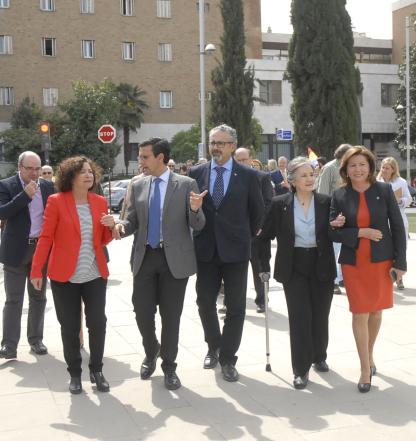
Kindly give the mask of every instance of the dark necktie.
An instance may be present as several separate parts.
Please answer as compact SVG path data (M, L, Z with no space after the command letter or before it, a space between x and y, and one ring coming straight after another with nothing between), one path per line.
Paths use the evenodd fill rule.
M214 204L215 207L218 208L224 196L224 185L223 174L226 169L223 167L216 166L215 168L217 175L216 179L215 180L213 190L212 197Z
M149 202L148 234L147 238L149 245L153 248L157 248L160 243L160 237L161 215L161 199L159 185L161 178L156 178L153 183L154 185L154 190Z

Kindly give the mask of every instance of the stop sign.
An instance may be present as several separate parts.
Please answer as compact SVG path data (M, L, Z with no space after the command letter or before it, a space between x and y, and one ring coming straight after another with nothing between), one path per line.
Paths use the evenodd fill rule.
M98 133L98 139L103 143L110 143L114 141L116 137L116 130L112 125L108 124L104 124L99 128Z

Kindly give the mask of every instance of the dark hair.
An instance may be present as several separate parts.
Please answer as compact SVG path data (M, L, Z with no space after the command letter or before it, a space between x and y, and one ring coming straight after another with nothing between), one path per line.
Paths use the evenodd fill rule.
M372 152L363 146L354 146L349 149L342 158L341 165L339 170L340 176L344 185L350 185L351 183L350 179L347 174L347 169L348 163L351 158L355 156L361 155L365 157L369 165L370 171L369 170L368 182L372 184L376 181L375 170L376 172L376 161L375 157Z
M187 172L188 170L188 166L187 168L186 164L182 164L180 167L180 171Z
M167 164L170 158L170 147L169 142L165 139L154 137L142 142L139 146L139 148L150 146L152 147L152 152L154 156L155 157L157 157L161 152L164 156L163 160L164 164Z
M327 163L326 157L321 156L316 159L316 160L319 164L321 167Z
M95 187L96 183L100 182L101 174L101 169L95 162L84 156L76 156L65 159L58 166L56 178L55 185L59 192L64 192L71 191L73 186L73 182L75 178L81 171L85 163L88 163L92 170L94 178L94 182L89 191L92 191Z

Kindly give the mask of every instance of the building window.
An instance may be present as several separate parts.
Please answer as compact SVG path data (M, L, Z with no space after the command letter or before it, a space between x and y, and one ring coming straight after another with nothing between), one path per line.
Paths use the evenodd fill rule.
M266 105L273 105L282 104L282 81L260 80L260 93L259 95L261 100L261 104Z
M133 15L134 5L134 0L121 0L121 14L124 16L131 16Z
M123 42L122 45L122 56L123 60L134 60L135 58L135 43L133 42Z
M9 8L10 5L9 0L0 0L0 8Z
M54 38L45 37L43 38L42 39L42 55L44 56L48 56L55 57L56 55L56 39Z
M157 0L157 17L160 18L171 18L171 0Z
M171 108L173 107L172 100L172 91L160 91L160 108Z
M55 11L55 0L40 0L40 9L43 11Z
M14 104L14 98L13 87L0 87L0 105L3 106L9 106Z
M204 7L204 12L207 13L210 11L210 3L206 2L204 3L205 9ZM196 8L199 13L199 6L200 2L198 1L196 4Z
M172 61L172 45L169 43L159 43L158 52L158 57L159 61Z
M82 45L81 43L82 51L82 58L91 59L91 58L95 58L95 41L93 40L82 40Z
M399 84L381 84L381 105L385 107L391 107L395 105L397 101L397 95L399 87Z
M4 35L0 35L0 54L12 54L13 52L12 37L10 36Z
M43 88L43 104L44 106L53 107L57 105L58 101L58 89L56 88Z
M90 14L94 13L94 0L80 0L80 7L81 13L88 14Z

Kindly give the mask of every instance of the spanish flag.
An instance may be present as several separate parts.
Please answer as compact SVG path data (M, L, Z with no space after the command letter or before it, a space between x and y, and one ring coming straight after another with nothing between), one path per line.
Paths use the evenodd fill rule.
M314 151L311 147L310 147L307 148L309 161L310 160L313 161L317 159L318 157Z

